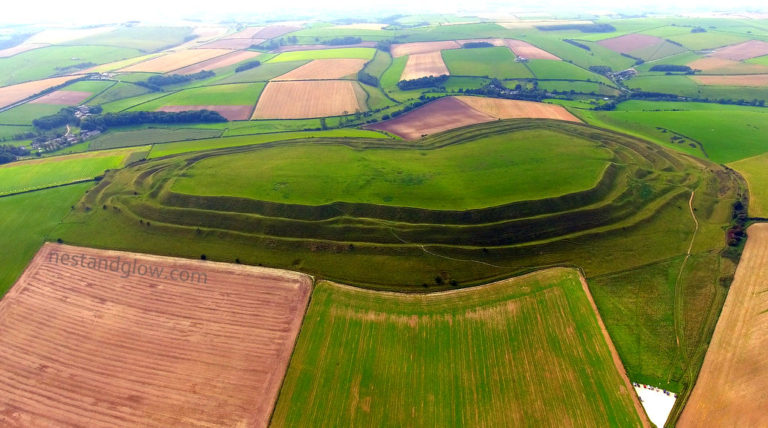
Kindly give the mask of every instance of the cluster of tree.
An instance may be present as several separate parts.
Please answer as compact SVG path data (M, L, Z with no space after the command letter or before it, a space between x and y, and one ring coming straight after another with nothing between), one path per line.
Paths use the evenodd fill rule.
M587 45L579 42L572 39L563 39L563 41L572 45L591 52L591 48Z
M378 79L370 74L368 73L363 69L364 70L360 70L357 74L357 77L358 81L367 85L375 87L378 87L379 83Z
M31 139L35 137L37 133L31 132L26 132L18 134L8 137L4 137L0 138L0 142L11 141L18 141Z
M532 87L528 88L518 83L513 90L508 89L502 82L494 78L487 84L481 88L477 89L459 89L459 92L467 94L477 95L495 98L513 99L533 101L540 101L547 98L547 91L538 88L538 83L534 80Z
M495 46L493 44L488 42L481 41L479 42L468 42L463 44L462 47L465 48L478 48L491 47Z
M645 61L642 59L631 55L626 53L621 53L622 56L629 58L635 61L635 65L640 65L644 63Z
M681 47L683 47L684 46L680 43L670 39L664 39L668 42L674 45Z
M615 27L609 24L563 24L559 25L536 26L537 29L543 31L577 30L584 33L607 33L616 31Z
M13 161L21 156L25 156L29 155L29 151L25 148L12 146L13 145L0 145L0 164L8 163Z
M595 73L603 75L607 75L613 72L613 71L610 66L598 65L596 66L589 66L589 70Z
M282 37L278 39L272 39L259 45L261 47L271 50L277 49L281 46L289 45L293 45L298 43L298 38L295 36L289 36L285 37Z
M252 69L261 65L261 62L258 60L252 60L254 61L249 61L242 64L235 68L235 72L237 73L251 69Z
M73 107L66 107L61 109L58 113L41 117L33 120L33 124L37 129L44 130L49 130L67 125L72 125L77 126L80 121L75 115L76 109Z
M208 71L204 70L197 73L185 75L176 74L170 75L153 75L144 81L136 82L136 84L147 88L156 92L161 92L163 91L162 87L172 85L190 82L191 81L204 79L212 77L216 74L212 71Z
M173 112L137 111L114 113L109 113L102 115L88 116L83 119L80 124L81 129L86 130L98 130L103 131L111 127L116 127L137 125L155 123L206 123L227 122L227 119L222 116L217 112L208 110L197 110L193 111Z
M691 29L691 33L703 33L708 31L705 28L701 27L695 27Z
M394 42L390 40L381 40L376 43L376 49L377 49L384 52L390 52L391 46Z
M442 75L438 76L432 76L424 77L416 79L399 81L397 85L400 90L410 90L435 87L439 88L442 84L446 82L449 76L447 75Z
M335 46L344 45L348 45L357 44L362 42L362 38L353 36L347 36L341 37L331 39L324 42L321 44Z
M675 72L688 73L692 74L693 70L688 66L684 65L664 64L653 65L649 70L651 71L666 72Z

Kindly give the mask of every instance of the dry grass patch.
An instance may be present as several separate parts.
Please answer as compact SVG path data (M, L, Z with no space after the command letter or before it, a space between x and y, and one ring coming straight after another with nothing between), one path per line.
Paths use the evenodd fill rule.
M176 70L230 53L232 50L218 49L188 49L174 52L129 66L118 71L127 72L149 72L164 73Z
M272 82L268 83L261 95L252 119L295 119L334 116L351 114L357 111L364 111L365 107L359 103L355 86L359 86L356 81L329 80L325 81L292 81Z
M768 280L768 224L755 224L748 229L748 240L716 328L695 386L678 423L678 427L727 426L764 426L768 404L768 394L764 393L768 385L768 370L765 363L765 351L768 346L768 295L765 291Z
M256 58L261 55L259 52L245 51L239 51L227 54L177 70L176 73L181 74L193 74L205 70L214 70L236 64L240 62Z
M560 60L560 58L550 53L523 41L510 39L506 39L505 44L516 56L531 59L537 59Z
M436 42L421 42L401 44L392 44L390 51L395 58L408 55L432 53L439 52L444 49L457 49L462 47L457 41L438 41Z
M289 271L51 244L44 245L20 279L0 303L0 391L0 420L4 426L131 426L154 427L185 426L266 426L279 392L311 292L311 277Z
M533 118L553 119L567 121L580 122L580 120L563 107L558 105L527 101L501 99L480 97L464 96L460 96L456 99L481 112L498 119Z
M58 77L28 82L10 86L0 87L0 107L8 106L22 100L39 93L47 89L58 86L76 78L72 76L66 76L64 77Z
M45 95L30 102L32 104L43 104L64 105L71 106L78 105L90 97L93 93L81 91L74 91L58 90Z
M758 87L768 86L768 74L759 74L755 75L703 75L689 76L698 83L704 85L733 86Z
M432 76L449 75L450 73L443 60L441 51L431 53L415 54L409 56L402 74L399 80L409 80Z
M354 75L363 68L367 60L363 59L319 59L312 61L274 79L275 81L286 80L331 80L340 79L347 76Z
M712 55L714 57L736 61L740 61L757 57L768 55L768 42L753 40L724 47L716 50Z

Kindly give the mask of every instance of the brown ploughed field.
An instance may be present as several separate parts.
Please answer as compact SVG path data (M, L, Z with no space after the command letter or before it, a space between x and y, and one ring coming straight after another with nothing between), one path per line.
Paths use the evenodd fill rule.
M739 61L762 56L768 55L768 42L753 40L724 47L716 50L712 55L714 57L736 61Z
M768 73L768 67L758 64L753 64L714 57L704 57L687 64L687 65L693 69L701 70L705 73L720 74L745 74Z
M257 119L293 119L323 117L351 114L358 110L363 112L366 107L359 105L357 93L359 87L357 82L344 80L292 81L270 82L266 86L260 97L252 118Z
M266 427L279 392L311 292L312 279L305 275L288 271L69 246L49 243L44 245L0 305L0 425L33 427L54 426L121 427L225 426Z
M678 427L752 427L765 426L768 403L768 366L766 362L766 350L768 346L768 293L765 292L768 284L768 224L753 224L747 231L749 237L719 319L696 384L678 422Z
M93 93L81 91L74 91L58 90L45 95L30 102L32 104L43 104L64 105L71 106L78 105L93 95L91 94Z
M768 74L757 74L753 75L702 75L690 76L698 83L704 85L735 86L740 86L755 87L768 86Z
M456 98L473 108L494 118L499 119L532 118L538 118L553 119L567 121L580 122L580 120L563 107L558 105L527 101L468 96L458 96Z
M205 110L215 111L217 112L229 120L247 120L250 118L253 107L252 105L191 105L175 106L162 106L155 111L176 112L186 111Z
M400 80L409 80L432 76L449 75L450 73L443 60L441 51L436 52L410 55L407 60L406 65L401 75Z
M529 59L537 59L560 60L560 58L550 53L523 41L511 39L505 39L504 41L506 46L517 56Z
M135 64L119 70L123 72L151 72L164 73L180 69L230 53L232 50L220 49L188 49L171 53L155 58Z
M232 38L226 38L209 42L201 46L201 48L212 49L233 49L237 50L242 49L246 49L253 45L261 44L265 39Z
M268 39L278 37L288 33L296 31L301 29L301 27L292 25L283 25L280 24L268 26L262 29L253 36L253 38Z
M205 61L178 70L174 73L181 74L193 74L205 70L210 71L236 64L240 62L252 59L258 57L261 53L250 51L237 51Z
M66 76L64 77L58 77L34 81L22 83L10 86L0 87L0 107L4 107L25 99L55 86L61 85L77 77L71 76Z
M333 80L340 79L347 76L354 75L363 68L367 60L363 59L316 59L274 79L272 81L299 80Z
M647 48L663 43L663 39L654 36L643 34L629 34L602 40L596 42L599 44L607 48L616 52L625 53Z
M444 49L456 49L461 48L461 45L455 41L439 41L435 42L420 42L400 44L392 44L390 51L395 58L408 55L432 53L439 52Z

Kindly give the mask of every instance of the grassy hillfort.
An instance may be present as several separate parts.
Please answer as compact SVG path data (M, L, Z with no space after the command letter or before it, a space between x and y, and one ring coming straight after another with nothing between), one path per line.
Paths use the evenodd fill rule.
M722 414L759 424L760 415L733 392L709 395L701 388L759 391L763 374L758 363L743 371L717 363L730 348L751 359L758 342L734 331L763 327L757 306L745 303L759 282L761 224L768 216L768 19L751 15L699 17L483 18L440 14L337 21L218 23L162 27L133 22L63 30L21 25L0 33L0 247L10 249L0 260L1 373L0 424L113 424L153 425L194 423L254 426L437 425L500 425L671 426L709 421L710 402L725 403ZM54 248L74 248L99 258L125 254L171 268L184 265L221 279L215 287L185 287L163 280L112 277L41 262ZM671 413L658 416L636 395L632 383L663 389L677 398ZM185 352L148 367L149 354L127 344L130 336L151 338L151 350L174 349ZM90 367L72 345L104 350L107 356L130 350L118 366L99 358ZM87 376L88 391L75 392L62 377ZM85 313L95 334L67 328ZM74 398L50 411L51 397L69 395ZM183 378L194 367L206 367L201 378ZM111 379L99 367L126 374ZM154 315L140 323L142 309ZM110 397L98 401L101 385ZM45 324L46 336L33 334Z

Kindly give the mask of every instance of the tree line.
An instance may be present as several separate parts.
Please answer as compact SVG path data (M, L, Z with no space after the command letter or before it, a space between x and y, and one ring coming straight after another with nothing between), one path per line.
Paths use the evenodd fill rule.
M227 122L227 119L222 116L217 112L209 110L196 110L192 111L173 112L151 111L134 111L115 113L109 113L102 115L87 116L81 120L80 127L84 130L95 130L104 131L111 127L116 127L146 124L153 124L162 123L166 124L183 123L210 123Z
M203 70L197 73L185 75L176 74L170 75L154 75L143 81L136 82L137 85L147 88L155 92L163 92L163 86L166 86L185 83L196 80L201 80L215 76L215 72Z
M19 157L25 156L29 155L29 151L25 148L21 147L17 147L10 145L0 145L0 164L8 163L14 161Z
M401 90L411 90L418 89L435 87L439 87L446 82L449 76L447 75L442 75L438 76L431 76L408 80L403 80L397 83L398 88Z

